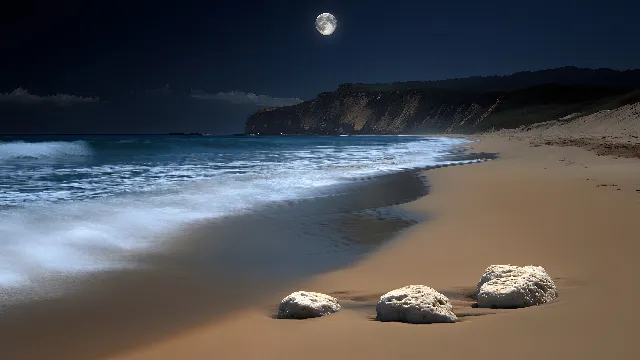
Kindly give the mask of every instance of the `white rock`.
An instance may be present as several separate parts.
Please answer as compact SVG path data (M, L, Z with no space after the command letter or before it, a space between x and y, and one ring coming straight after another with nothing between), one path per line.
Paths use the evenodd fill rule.
M314 292L299 291L291 294L283 299L280 304L277 318L282 319L303 319L324 316L337 312L341 309L337 299L328 295Z
M428 323L448 323L457 322L457 316L453 313L451 304L448 298L430 287L422 285L410 285L402 288L391 291L383 295L377 304L376 309L377 315L376 319L380 321L393 321L419 324Z
M558 297L558 293L555 284L544 268L537 266L526 266L522 267L510 265L491 265L486 269L477 285L476 294L479 307L488 308L519 308L543 304L551 301Z
M476 292L476 297L479 292L482 285L487 282L494 279L501 278L507 276L511 276L513 272L518 270L520 267L512 265L491 265L486 269L482 275L480 280L477 285Z

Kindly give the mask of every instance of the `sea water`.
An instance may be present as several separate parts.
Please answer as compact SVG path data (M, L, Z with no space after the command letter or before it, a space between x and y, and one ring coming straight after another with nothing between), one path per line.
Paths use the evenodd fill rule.
M268 137L238 136L60 136L0 137L0 293L35 284L45 278L60 277L135 266L132 256L163 247L172 237L166 235L194 222L244 213L275 202L326 196L331 189L372 176L452 162L446 158L454 146L467 141L462 139L415 136L356 136L316 137L294 136Z

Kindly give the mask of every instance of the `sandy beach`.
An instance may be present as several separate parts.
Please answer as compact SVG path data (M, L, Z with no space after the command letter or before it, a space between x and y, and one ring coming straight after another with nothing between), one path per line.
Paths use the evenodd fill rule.
M34 301L2 314L0 325L0 355L13 360L49 360L277 359L385 359L407 356L436 356L454 359L471 358L565 359L638 358L640 354L633 334L640 317L631 305L639 294L636 286L640 201L640 159L635 155L638 147L637 104L569 121L469 137L477 142L465 145L470 153L499 153L499 159L474 164L441 167L424 171L419 177L414 171L381 177L344 194L240 216L227 221L209 223L183 235L180 245L163 254L150 255L148 271L107 273L78 288L74 296ZM483 270L491 264L542 265L555 280L560 295L556 302L518 310L477 309L472 295ZM450 298L460 322L453 324L413 325L375 322L375 304L383 293L410 284L429 285ZM330 316L303 321L274 319L280 299L297 290L322 292L337 297L344 309ZM339 241L348 228L355 243L381 245L376 252L333 254L289 260L291 254L326 252L322 240ZM346 215L354 210L375 208L413 215L414 221L375 216ZM228 242L210 242L212 234ZM425 195L424 178L430 192ZM387 205L411 201L394 207Z
M517 358L522 359L620 359L640 357L640 352L633 334L640 317L631 305L639 295L635 283L638 272L640 193L640 161L636 158L614 158L581 148L531 144L527 136L493 135L476 137L472 151L500 152L501 159L484 163L444 168L427 171L432 194L402 206L429 215L429 220L411 228L375 254L349 267L309 279L260 301L260 305L230 313L225 318L108 358L113 360L216 359L382 359L425 356L459 359ZM515 310L474 309L467 293L472 292L486 265L507 263L522 265L533 264L545 267L556 282L560 295L557 301L541 306ZM449 296L461 321L455 324L415 325L374 322L376 300L382 293L409 284L428 285ZM331 316L303 321L271 319L279 300L290 292L301 289L329 293L339 298L345 309Z

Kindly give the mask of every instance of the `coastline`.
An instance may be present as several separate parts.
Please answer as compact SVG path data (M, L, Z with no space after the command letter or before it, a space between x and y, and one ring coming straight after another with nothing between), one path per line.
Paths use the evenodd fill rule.
M366 176L352 183L328 187L316 197L274 203L246 213L195 223L180 230L162 249L135 257L137 266L121 270L96 273L83 277L65 278L43 284L52 289L62 288L67 290L53 296L35 294L29 298L3 304L0 308L0 337L6 345L2 347L3 356L13 359L51 359L78 360L99 359L124 351L131 351L207 324L219 322L245 308L260 306L263 301L314 275L334 271L368 256L395 236L423 219L422 214L407 211L395 205L413 201L429 193L420 170L406 170L389 174ZM451 154L447 159L455 162L457 154ZM29 345L35 338L39 342L37 347ZM473 160L468 153L462 160ZM450 165L444 164L431 167L436 168Z
M471 144L473 152L500 152L500 159L479 164L443 168L427 171L431 194L400 207L429 215L431 220L414 226L373 254L352 266L317 276L261 299L259 304L231 314L223 321L205 324L149 345L108 358L122 360L202 359L325 358L329 357L383 359L427 353L448 358L492 358L496 357L586 359L638 357L640 353L634 342L633 327L640 319L638 313L627 304L638 296L638 291L634 284L637 267L635 261L640 245L637 241L638 224L635 214L640 213L640 164L639 159L615 159L574 147L530 146L525 141L496 136L473 137L482 141ZM555 280L560 292L559 300L550 304L519 310L474 310L464 295L473 289L485 267L494 263L535 264L545 267ZM451 297L456 313L463 315L460 323L418 326L371 321L376 298L386 291L409 284L429 285ZM269 318L282 296L299 289L329 293L339 298L344 305L343 311L327 317L305 321L280 321Z

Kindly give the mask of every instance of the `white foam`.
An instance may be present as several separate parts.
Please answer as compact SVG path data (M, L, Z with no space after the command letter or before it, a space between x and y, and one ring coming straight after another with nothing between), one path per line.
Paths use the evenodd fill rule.
M256 206L279 200L301 197L306 188L334 183L327 180L302 177L284 177L276 171L255 177L248 175L243 179L222 176L218 179L202 181L187 185L178 191L116 197L104 199L35 205L3 212L0 221L0 262L0 287L11 287L31 285L48 275L63 273L74 274L120 268L127 259L141 252L149 251L161 245L172 231L190 222L238 213Z
M90 146L86 142L82 141L67 142L63 141L45 142L30 142L16 141L12 142L0 143L0 161L4 160L30 158L32 159L51 158L57 158L67 156L89 156L93 154Z

